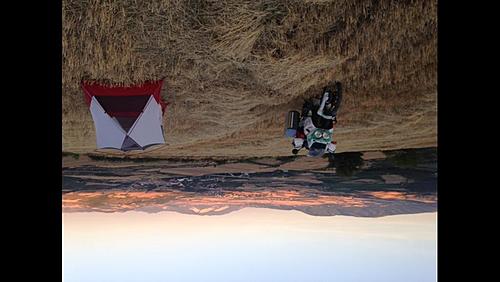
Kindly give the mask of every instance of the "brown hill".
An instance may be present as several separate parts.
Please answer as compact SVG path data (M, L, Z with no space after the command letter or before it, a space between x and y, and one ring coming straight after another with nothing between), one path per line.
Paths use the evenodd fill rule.
M319 94L323 86L334 80L343 81L345 93L336 134L339 152L348 151L436 146L437 44L437 1L365 1L217 0L87 1L63 0L63 151L88 152L95 150L95 136L92 121L78 85L82 79L91 79L113 84L127 84L166 77L163 98L171 103L164 117L167 145L142 154L160 156L190 155L195 156L273 156L290 154L289 141L283 138L284 114L290 109L299 107L304 98Z

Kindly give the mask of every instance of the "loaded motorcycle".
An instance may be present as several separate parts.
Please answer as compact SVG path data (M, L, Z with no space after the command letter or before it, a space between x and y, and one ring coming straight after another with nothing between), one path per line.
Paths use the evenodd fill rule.
M308 151L308 156L315 157L320 157L326 154L333 156L336 149L336 141L333 140L334 126L337 122L337 114L341 104L342 96L342 84L339 82L334 82L332 85L324 88L321 97L314 97L304 101L301 112L294 110L288 112L286 122L285 136L293 138L292 144L293 148L292 152L295 156L303 147Z

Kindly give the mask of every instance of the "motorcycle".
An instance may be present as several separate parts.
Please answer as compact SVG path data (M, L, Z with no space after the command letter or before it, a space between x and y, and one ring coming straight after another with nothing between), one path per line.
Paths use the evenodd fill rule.
M342 84L334 81L333 86L324 87L321 97L314 97L304 101L301 112L294 110L288 112L286 122L285 136L293 138L292 144L293 148L292 152L295 156L303 147L308 151L308 156L315 157L319 157L327 154L332 157L336 148L336 143L333 139L333 127L337 122L337 114L341 104L342 98Z

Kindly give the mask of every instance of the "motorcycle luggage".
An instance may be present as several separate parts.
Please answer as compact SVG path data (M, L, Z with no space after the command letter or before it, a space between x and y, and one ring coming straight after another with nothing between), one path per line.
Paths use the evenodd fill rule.
M299 126L300 118L300 113L297 111L290 111L287 113L286 120L285 136L290 137L295 137Z

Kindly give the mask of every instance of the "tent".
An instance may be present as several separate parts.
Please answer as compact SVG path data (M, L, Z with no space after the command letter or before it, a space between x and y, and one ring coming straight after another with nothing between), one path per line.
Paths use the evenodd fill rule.
M94 122L96 133L97 148L116 148L124 151L135 150L143 150L152 145L165 143L163 132L162 118L166 105L162 100L160 94L163 82L163 80L159 80L129 87L112 87L90 82L82 82L82 87L87 105L88 105Z

